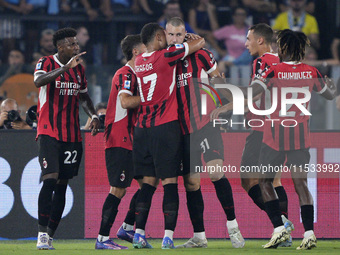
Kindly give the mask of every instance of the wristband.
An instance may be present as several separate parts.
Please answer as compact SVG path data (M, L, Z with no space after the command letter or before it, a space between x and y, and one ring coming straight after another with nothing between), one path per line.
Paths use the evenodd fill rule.
M93 116L92 114L91 120L96 119L100 120L99 119L99 117L98 116L94 114Z

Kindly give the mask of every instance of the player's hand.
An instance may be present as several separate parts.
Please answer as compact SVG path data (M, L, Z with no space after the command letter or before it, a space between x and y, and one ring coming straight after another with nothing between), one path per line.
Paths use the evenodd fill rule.
M100 123L99 118L93 118L90 123L90 127L89 128L91 131L91 135L93 136L97 135L98 131L99 133Z
M210 121L213 121L214 119L218 119L220 114L223 113L225 113L232 110L233 108L233 103L231 103L233 102L229 103L220 107L221 108L218 108L212 111L210 115Z
M219 84L226 84L226 80L224 72L223 74L222 72L221 76L217 76L217 75L212 77L210 80L210 82L212 85Z
M5 111L1 113L0 116L0 126L1 128L4 124L4 123L8 118L8 113L9 112Z
M336 90L336 87L333 80L331 79L326 75L324 78L329 89L333 92L337 91Z
M85 54L87 53L85 52L84 52L77 54L78 55L72 57L68 62L66 65L67 68L70 69L76 67L77 65L82 63L83 62L81 58L80 57Z
M199 39L202 37L196 34L190 33L186 33L185 38L187 42L193 41L194 40Z

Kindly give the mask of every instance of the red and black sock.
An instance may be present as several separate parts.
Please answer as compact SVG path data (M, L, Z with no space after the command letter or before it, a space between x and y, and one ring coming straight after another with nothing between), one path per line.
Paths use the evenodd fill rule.
M136 201L137 197L140 192L140 189L138 189L135 193L131 199L129 207L129 209L126 216L124 221L125 223L130 225L134 225L135 221L135 215L136 205Z
M151 205L152 198L156 188L148 184L144 183L136 200L136 210L135 214L136 228L140 229L145 230L145 227Z
M233 220L236 218L235 214L233 197L232 190L231 186L227 178L224 177L217 181L213 182L216 192L218 198L227 217L228 222L229 221Z
M303 224L305 231L313 230L314 228L314 206L312 205L304 205L302 206L301 207L301 216Z
M272 223L274 227L275 228L283 225L279 204L279 200L277 199L275 200L269 201L264 203L266 212Z
M53 197L52 203L52 207L50 219L49 219L47 231L50 237L53 237L56 230L58 226L64 210L65 206L66 199L65 198L66 194L67 184L65 185L57 184L55 190Z
M121 199L117 198L117 197L110 193L109 193L104 203L102 210L102 218L100 228L99 235L105 236L109 236L111 228L118 212L118 207L120 203Z
M57 181L56 179L47 179L43 181L43 185L40 191L38 201L38 216L39 232L47 232L47 227L50 217L52 205L52 197Z
M163 186L164 190L163 203L163 211L165 223L165 230L170 230L174 231L177 223L178 211L179 205L178 184L172 183Z
M194 232L205 232L203 216L204 210L204 203L202 194L201 189L196 190L198 191L188 191L186 192L187 202L187 206L192 224L194 229Z
M262 210L265 210L265 207L261 192L261 190L259 184L255 184L248 192L248 194L256 205Z
M279 200L280 210L282 215L284 215L288 220L288 198L285 190L283 186L278 186L280 187L276 187L275 190L278 196Z

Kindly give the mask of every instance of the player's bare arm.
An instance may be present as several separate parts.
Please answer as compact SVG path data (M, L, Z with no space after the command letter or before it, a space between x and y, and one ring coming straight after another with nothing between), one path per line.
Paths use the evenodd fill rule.
M141 101L140 96L133 96L126 93L121 93L119 96L121 103L122 108L127 109L132 109L137 108L140 104Z
M187 42L188 46L189 49L188 54L189 55L195 52L204 47L205 43L205 42L204 38L198 38L200 39L196 39L189 42Z
M92 101L89 96L87 92L85 93L80 93L79 96L80 94L79 98L82 106L87 115L91 118L90 126L89 127L91 131L91 135L95 136L98 133L100 125L99 119L97 115L96 114Z
M77 65L82 63L82 60L79 58L87 52L83 52L74 56L69 60L67 64L59 68L46 73L36 73L34 79L35 86L38 88L54 81L55 79L66 71L77 66Z

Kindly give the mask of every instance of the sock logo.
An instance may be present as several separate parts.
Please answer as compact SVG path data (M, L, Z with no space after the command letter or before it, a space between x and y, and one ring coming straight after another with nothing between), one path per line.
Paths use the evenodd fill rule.
M48 164L45 158L43 158L43 162L42 163L44 168L46 169L48 165Z

